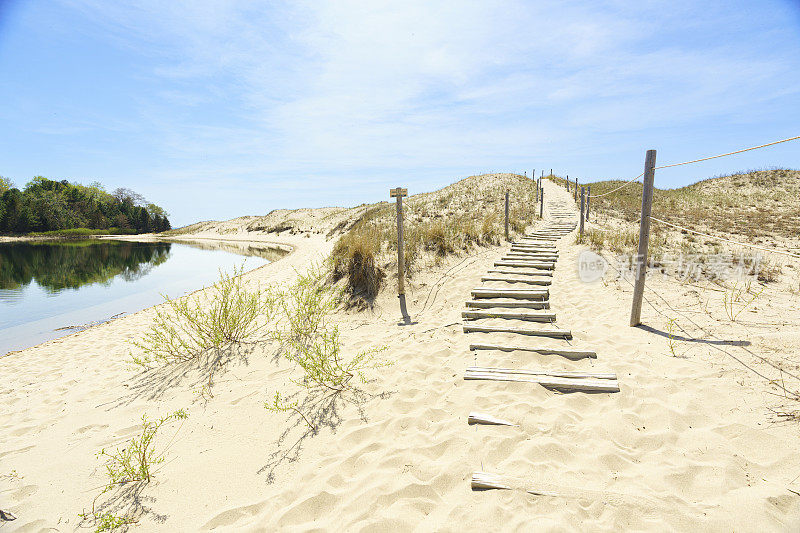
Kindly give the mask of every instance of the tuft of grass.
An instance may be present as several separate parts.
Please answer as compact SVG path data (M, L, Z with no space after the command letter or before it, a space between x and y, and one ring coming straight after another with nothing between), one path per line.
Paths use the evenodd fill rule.
M376 264L376 257L381 249L381 231L374 225L362 225L339 238L331 254L333 279L338 280L346 277L348 290L352 296L370 300L378 294L382 281L385 276L383 272Z
M536 181L519 175L500 174L494 175L472 176L435 192L419 194L408 198L403 205L405 275L410 278L429 262L436 263L446 256L464 253L476 246L498 245L503 235L503 213L506 190L510 193L509 223L512 233L522 233L538 216L534 200ZM361 218L339 238L331 255L334 281L345 278L350 299L370 301L380 292L385 274L378 264L390 269L397 250L396 217L394 204L382 203L365 210Z
M731 321L735 322L739 315L746 309L753 304L756 299L762 295L764 287L757 291L752 288L750 281L743 283L735 282L729 287L727 287L723 296L723 304L726 314Z
M264 319L269 320L274 314L276 295L272 288L249 290L242 277L244 270L243 266L233 268L233 273L220 272L220 279L210 288L193 295L174 300L165 296L166 307L157 307L155 319L141 340L135 340L131 343L142 351L142 355L132 357L134 363L146 367L154 363L166 364L189 361L196 358L204 352L251 339L266 326Z

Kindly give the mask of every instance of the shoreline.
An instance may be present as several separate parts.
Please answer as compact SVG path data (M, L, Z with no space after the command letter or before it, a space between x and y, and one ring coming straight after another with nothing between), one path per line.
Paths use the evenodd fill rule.
M249 276L261 269L276 263L293 253L297 249L297 245L262 240L255 238L251 235L245 235L243 239L220 238L209 236L161 237L156 234L143 234L119 236L114 235L104 236L93 236L87 237L99 240L120 240L128 242L170 242L188 244L192 242L216 242L235 243L243 245L268 245L267 249L279 250L284 253L266 263L243 272L241 276ZM73 331L15 350L0 354L1 359L32 349L43 347L51 343L75 336L101 326L147 311L165 303L163 301L129 313L123 312L106 318L72 326L67 326L63 329L77 328ZM38 240L62 240L66 241L87 239L84 237L73 238L13 238L15 242L34 242ZM208 287L200 287L184 293L181 297L190 296ZM148 237L143 239L137 238L142 236ZM248 255L241 254L245 259Z

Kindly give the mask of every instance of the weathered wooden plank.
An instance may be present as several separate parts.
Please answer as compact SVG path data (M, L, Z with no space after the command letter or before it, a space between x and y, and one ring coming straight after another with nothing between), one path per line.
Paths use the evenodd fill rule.
M465 380L505 381L537 383L545 387L566 391L585 392L620 392L618 380L594 379L585 379L563 378L546 376L471 372L467 371L464 377Z
M515 275L533 276L535 277L542 278L551 279L553 275L553 271L547 270L526 271L512 268L511 270L495 269L489 269L486 273L495 273Z
M494 262L494 266L499 267L499 266L516 267L527 267L536 269L551 270L555 267L553 263L541 262L528 261L516 260L513 261L509 260L500 260Z
M471 485L472 490L489 490L493 489L504 490L510 490L511 487L504 482L502 477L497 475L483 472L475 472L472 474Z
M462 318L473 319L471 320L490 318L513 319L537 322L552 322L556 320L556 315L552 312L531 312L509 311L498 310L492 311L482 311L468 310L462 312Z
M595 373L576 371L566 371L539 369L534 370L530 369L515 369L488 367L468 367L467 371L479 373L498 373L502 374L537 375L575 379L596 379L617 380L617 374L609 372L603 373Z
M573 334L568 330L550 329L530 329L507 326L470 325L469 325L463 325L463 330L466 334L475 332L482 333L508 333L535 336L561 338L571 339Z
M541 279L519 278L486 275L481 278L481 281L493 281L498 282L517 283L521 283L535 285L542 285L544 286L549 285L552 283L550 279Z
M559 259L555 256L533 255L529 254L509 253L501 257L501 260L531 260L545 262L551 262L555 263Z
M596 352L587 350L579 350L559 349L513 345L507 345L492 343L474 343L470 345L470 350L488 350L511 351L524 351L535 352L544 355L556 355L564 357L568 359L575 360L587 358L597 358Z
M496 425L517 426L519 425L512 422L486 414L474 412L468 414L468 424L471 425L477 424L488 425Z
M547 298L549 294L549 290L531 289L505 288L493 288L484 287L471 290L474 298L502 298L525 299L542 299Z
M479 301L471 300L466 302L466 307L477 308L518 308L541 309L548 309L550 306L548 300L532 301L505 301L487 300L489 299Z

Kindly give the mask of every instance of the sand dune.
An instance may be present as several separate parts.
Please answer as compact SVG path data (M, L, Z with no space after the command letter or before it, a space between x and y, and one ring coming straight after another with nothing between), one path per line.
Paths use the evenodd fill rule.
M491 247L448 259L414 278L407 295L414 325L398 327L399 310L390 284L370 311L340 313L344 344L350 354L368 346L388 345L383 357L395 363L375 374L360 393L317 406L327 412L326 425L313 435L297 416L267 412L262 406L269 393L285 385L295 369L265 346L244 346L215 380L212 397L203 402L195 393L204 377L196 371L144 374L130 368L127 341L145 329L154 311L147 310L0 359L0 507L18 518L0 526L10 531L75 530L105 479L96 451L117 445L139 432L141 413L156 415L189 406L190 419L164 428L164 445L176 434L152 483L132 502L145 512L133 531L296 531L319 530L375 531L552 530L792 531L800 529L800 456L796 452L800 426L773 424L766 416L764 380L710 348L685 359L671 356L668 336L628 326L630 292L623 283L581 282L576 267L581 248L569 235L556 243L560 253L550 289L550 309L558 314L555 326L571 329L574 339L531 339L512 334L462 333L463 303L509 246ZM622 391L614 394L559 393L531 383L464 381L468 366L616 372ZM312 260L327 256L332 246L322 232L268 237L295 250L282 259L248 274L250 280L286 283ZM576 360L524 351L469 350L477 341L595 350L598 358ZM511 490L472 491L469 480L476 470L506 476ZM508 419L519 426L469 426L466 418L473 410ZM545 182L547 205L574 209L564 188ZM643 322L662 332L665 322L655 301L643 311ZM655 278L652 287L674 304L681 288ZM523 321L492 318L480 323L531 326ZM728 340L748 340L746 332ZM492 280L484 286L508 286ZM232 232L229 238L249 238Z

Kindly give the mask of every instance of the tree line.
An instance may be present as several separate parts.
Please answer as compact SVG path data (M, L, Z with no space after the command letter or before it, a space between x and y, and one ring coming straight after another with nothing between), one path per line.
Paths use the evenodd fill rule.
M65 180L55 181L39 176L34 177L22 190L14 187L10 181L0 176L0 234L17 234L85 228L99 230L107 230L111 233L137 233L160 232L172 229L167 214L161 207L145 201L143 196L127 188L118 188L109 194L97 181L87 186Z
M109 240L71 241L55 244L51 242L35 243L7 243L0 247L0 289L8 290L23 287L34 281L52 294L67 288L76 289L86 284L105 283L121 274L128 282L144 275L152 268L166 261L170 254L171 243L143 243Z

